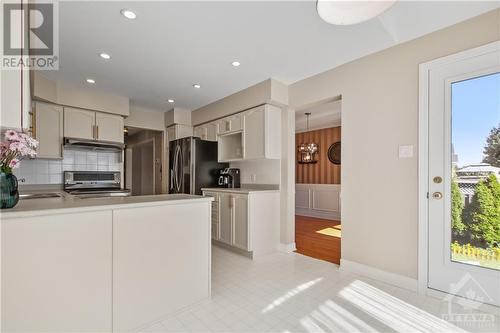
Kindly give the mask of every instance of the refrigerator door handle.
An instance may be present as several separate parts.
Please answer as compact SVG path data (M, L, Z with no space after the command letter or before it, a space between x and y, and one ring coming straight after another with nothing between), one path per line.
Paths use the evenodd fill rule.
M177 193L179 189L178 182L178 156L180 149L179 145L178 144L175 148L173 166L173 183L174 189Z
M178 183L178 192L180 192L181 188L181 187L184 183L184 172L182 168L184 161L184 157L182 153L182 151L179 147L179 155L181 163L181 167L180 169L181 173L180 177L181 181L182 182Z

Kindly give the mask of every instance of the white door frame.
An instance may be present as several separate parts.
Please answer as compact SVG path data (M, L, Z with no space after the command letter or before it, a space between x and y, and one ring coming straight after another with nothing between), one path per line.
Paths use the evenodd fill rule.
M463 60L474 57L500 49L500 41L496 41L485 45L440 58L425 63L419 64L419 117L418 124L419 128L418 166L418 290L420 294L425 294L442 298L446 293L434 290L428 287L428 215L428 181L429 177L428 170L428 160L429 144L428 140L429 110L429 72L433 69L437 68L443 65ZM498 311L498 308L488 305L481 305L486 310Z

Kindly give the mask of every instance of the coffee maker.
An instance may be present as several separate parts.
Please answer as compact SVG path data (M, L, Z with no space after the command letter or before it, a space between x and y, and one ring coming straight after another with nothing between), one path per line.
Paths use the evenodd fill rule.
M220 187L229 188L240 188L241 184L240 183L240 169L236 168L225 168L219 170L218 186Z

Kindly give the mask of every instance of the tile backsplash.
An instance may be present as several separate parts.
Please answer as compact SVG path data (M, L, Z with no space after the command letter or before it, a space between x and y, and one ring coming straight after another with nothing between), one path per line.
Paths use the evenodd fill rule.
M122 152L97 151L73 149L64 149L62 160L44 159L26 159L22 161L20 167L14 170L14 173L18 179L20 185L49 184L63 184L63 171L123 171Z

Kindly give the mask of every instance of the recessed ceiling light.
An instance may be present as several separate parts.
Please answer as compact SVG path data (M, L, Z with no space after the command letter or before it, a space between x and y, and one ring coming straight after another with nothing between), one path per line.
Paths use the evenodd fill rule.
M168 99L169 104L170 103L174 103L174 100L172 99Z
M201 85L199 84L193 84L192 86L197 89L201 88Z
M100 53L99 56L104 59L107 60L108 60L112 57L108 54L106 53Z
M95 80L93 79L88 78L87 80L86 78L86 82L90 84L95 84Z
M138 16L132 11L127 9L122 9L120 12L125 18L130 19L134 19Z
M232 66L236 67L240 66L240 62L236 61L234 61L233 63L232 61Z

